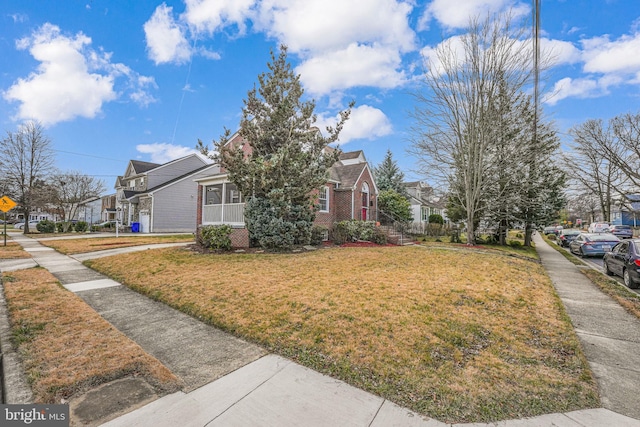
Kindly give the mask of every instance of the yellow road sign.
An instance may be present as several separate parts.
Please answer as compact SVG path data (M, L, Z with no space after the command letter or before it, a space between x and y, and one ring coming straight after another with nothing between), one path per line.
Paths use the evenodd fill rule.
M15 202L7 196L3 196L0 200L0 211L5 212L5 213L12 209L16 206L16 202Z

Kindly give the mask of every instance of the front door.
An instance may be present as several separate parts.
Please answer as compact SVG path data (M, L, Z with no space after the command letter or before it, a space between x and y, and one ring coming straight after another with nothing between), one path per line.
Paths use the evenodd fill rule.
M361 196L362 194L361 216L361 220L365 221L368 219L369 197L369 187L368 185L365 181L362 186L362 191Z
M150 216L148 212L141 212L139 216L140 222L140 232L143 233L149 233L150 231Z

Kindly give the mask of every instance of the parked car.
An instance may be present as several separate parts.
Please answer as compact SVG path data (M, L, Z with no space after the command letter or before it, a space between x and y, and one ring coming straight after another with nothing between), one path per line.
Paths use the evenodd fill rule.
M581 232L582 231L575 229L563 229L559 236L557 241L560 246L563 247L568 247L572 240L573 241Z
M40 221L32 220L30 221L29 222L29 226L30 230L35 230L37 225ZM25 223L26 222L21 222L14 224L14 229L24 229Z
M614 235L609 233L581 233L569 244L570 252L571 252L580 256L598 256L603 255L607 252L611 251L616 244L620 242L620 239Z
M622 277L626 286L632 289L640 288L640 239L623 240L615 246L612 251L605 254L603 258L604 269L606 274L611 275L616 275Z
M562 232L563 228L562 226L548 226L543 229L543 233L544 235L548 235L553 234L557 236Z
M609 231L609 227L610 227L608 223L604 223L594 222L589 225L588 230L589 233L608 233Z
M628 225L611 225L609 229L609 232L613 234L622 239L631 238L633 237L633 229Z

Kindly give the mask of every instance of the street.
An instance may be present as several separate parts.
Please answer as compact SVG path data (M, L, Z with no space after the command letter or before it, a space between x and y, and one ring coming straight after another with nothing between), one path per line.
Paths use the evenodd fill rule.
M603 257L583 257L582 260L587 263L591 266L595 266L599 271L604 272ZM609 276L610 278L615 280L623 286L624 286L623 278L616 276ZM640 289L630 289L625 286L625 288L633 292L640 294ZM561 248L564 250L570 254L569 248Z

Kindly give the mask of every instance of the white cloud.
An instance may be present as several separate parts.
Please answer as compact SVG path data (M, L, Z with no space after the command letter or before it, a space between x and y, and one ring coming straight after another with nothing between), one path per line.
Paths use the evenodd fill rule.
M180 18L193 28L197 32L204 32L211 34L228 26L236 26L241 34L245 33L246 27L245 22L251 14L251 9L254 4L254 0L185 0L186 6L186 10Z
M258 26L269 34L288 46L292 52L323 52L331 50L341 50L354 42L389 46L393 46L400 51L414 50L415 34L409 26L408 17L412 9L411 2L388 0L307 0L303 1L293 0L266 0L261 2Z
M352 109L350 118L345 124L343 129L340 135L339 144L345 144L353 140L362 139L367 139L372 140L376 138L391 134L393 130L389 119L381 110L367 105L362 105ZM328 117L324 115L319 115L317 125L323 132L327 126L335 126L339 119L339 115Z
M9 15L12 19L14 23L22 23L28 21L28 16L25 14L19 13L15 13L17 14L13 14Z
M408 17L412 10L412 2L389 0L354 0L346 2L342 0L264 0L260 4L256 27L289 47L290 53L297 53L303 61L295 70L300 74L305 89L315 96L329 95L335 97L333 92L359 86L370 86L384 88L391 88L403 85L407 79L402 69L402 54L416 49L415 33L409 26Z
M152 144L140 144L136 146L136 150L141 153L150 155L151 162L156 163L163 164L168 162L194 153L199 153L195 149L182 146L165 143L154 143Z
M478 17L481 19L489 14L503 12L510 10L513 18L525 16L530 12L530 6L526 3L514 0L468 0L462 1L440 0L434 0L429 3L418 23L419 30L426 30L430 21L435 18L442 26L453 29L467 27L471 17Z
M637 54L640 49L640 32L629 35L624 35L616 40L612 40L607 36L595 37L582 40L582 49L579 53L579 59L583 64L584 78L564 78L555 83L554 89L544 101L551 106L566 98L593 98L608 95L611 88L626 85L640 85L640 58ZM566 63L573 63L578 62L574 51L567 49Z
M82 51L92 41L81 33L72 38L62 36L58 27L47 23L31 37L19 40L17 44L19 49L28 49L34 58L41 63L36 71L24 79L18 79L3 95L6 100L21 102L17 115L18 119L36 119L47 125L69 120L78 116L93 118L100 112L103 103L116 99L116 94L113 89L113 77L90 72L87 61Z
M184 0L186 8L176 21L172 16L172 9L163 4L157 8L153 16L145 25L150 56L157 64L166 62L179 63L195 53L210 59L220 59L220 54L201 48L195 51L188 51L187 37L195 37L201 40L218 32L228 33L228 29L236 29L239 35L244 35L249 25L255 32L261 32L288 46L290 53L298 55L302 62L296 71L301 73L305 89L316 95L336 97L336 91L358 86L371 86L383 88L392 88L405 84L407 79L402 69L402 55L416 50L416 36L409 24L409 17L415 4L413 0L280 0Z
M180 64L188 61L191 56L191 49L182 29L174 20L172 14L172 8L163 3L157 7L152 16L144 25L145 36L149 53L149 57L157 64L172 62Z
M308 92L315 95L324 95L336 90L340 91L348 88L360 86L373 86L383 88L392 88L403 84L406 80L404 73L398 70L401 65L401 57L397 50L380 46L362 46L354 43L345 49L318 55L309 59L296 68L296 72L300 74L302 83Z
M591 79L580 79L564 78L555 83L553 90L543 99L543 102L552 106L561 100L571 97L584 98L589 98L596 97L602 94L602 90L599 85L598 81Z
M581 52L573 43L554 39L540 38L540 44L542 52L542 56L548 56L553 64L554 65L573 64L581 62Z
M147 87L156 87L153 79L139 75L125 65L111 62L111 54L90 50L91 39L82 33L71 36L62 35L58 26L46 23L29 37L18 40L16 44L18 49L27 50L40 64L35 72L24 78L19 79L2 95L6 100L20 103L15 119L35 119L46 125L50 125L78 117L93 118L100 113L104 103L115 100L119 95L114 86L117 78L126 77L126 92L132 92L131 99L144 105L153 102L153 97L147 93Z
M584 50L583 55L585 64L584 71L591 73L635 73L640 71L640 37L640 32L632 35L624 35L617 40L611 41L608 36L587 39L582 41Z

